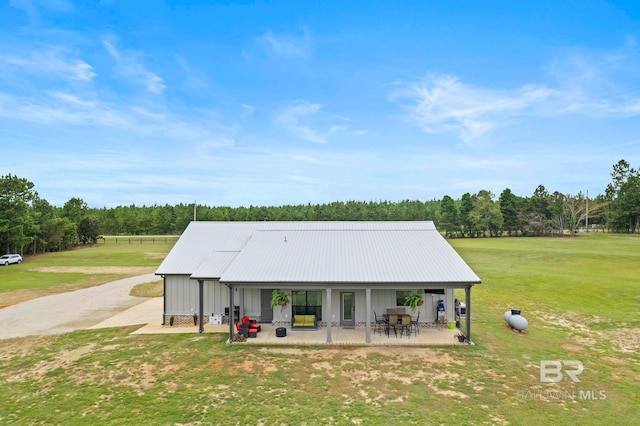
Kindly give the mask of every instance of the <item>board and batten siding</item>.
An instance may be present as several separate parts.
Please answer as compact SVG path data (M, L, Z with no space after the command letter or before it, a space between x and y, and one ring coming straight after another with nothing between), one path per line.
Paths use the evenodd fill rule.
M188 275L167 275L165 278L165 288L166 314L179 315L188 315L199 312L199 294L198 281L190 279ZM204 311L206 315L213 313L219 313L224 314L224 309L228 304L228 288L213 281L205 281L203 286L204 296Z
M167 301L166 314L177 315L191 315L195 312L199 312L198 285L198 281L191 279L186 275L165 275L166 291L165 301ZM205 315L216 314L224 314L226 308L229 304L229 289L225 286L216 281L205 280L203 285L204 299L204 311ZM234 291L234 306L242 304L244 309L244 315L259 317L261 309L261 294L260 289L238 289Z

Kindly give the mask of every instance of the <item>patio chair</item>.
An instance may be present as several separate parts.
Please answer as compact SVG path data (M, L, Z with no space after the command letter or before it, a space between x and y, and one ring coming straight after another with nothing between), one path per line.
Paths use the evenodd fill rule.
M420 312L419 310L417 317L415 317L415 320L412 316L411 319L411 325L414 330L415 335L419 334L419 320Z
M376 331L379 331L381 335L385 331L386 327L386 322L384 318L382 317L377 316L376 312L374 311L375 324L374 325L374 335Z
M398 314L390 314L387 319L386 326L386 331L388 338L390 335L390 330L393 326L395 336L397 337Z
M412 327L411 322L411 317L408 315L405 315L401 316L401 321L398 325L400 329L400 334L401 336L405 334L410 338L411 331Z

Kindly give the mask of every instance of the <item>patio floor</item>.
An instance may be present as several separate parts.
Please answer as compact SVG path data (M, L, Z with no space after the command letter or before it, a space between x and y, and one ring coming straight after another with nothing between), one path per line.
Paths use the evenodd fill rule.
M460 330L454 329L429 327L421 328L419 334L413 334L409 337L391 334L390 335L375 333L371 329L371 345L399 345L403 346L412 345L461 345L456 336ZM268 324L261 324L261 330L255 338L247 338L246 343L236 342L232 344L267 344L296 345L325 345L327 338L327 328L297 330L287 327L286 337L276 337L276 326ZM365 345L365 328L348 329L340 327L333 327L331 331L332 345ZM198 327L176 327L147 325L137 330L132 334L192 333L198 333ZM221 333L229 335L229 324L217 325L205 324L204 333Z
M421 328L418 335L411 333L410 337L391 334L390 335L375 333L371 329L371 345L457 345L461 344L456 337L458 330L452 330L444 327L439 329L433 328ZM262 331L258 333L256 338L248 338L247 343L252 344L322 345L327 343L327 328L321 328L314 330L298 330L287 327L287 335L283 337L277 337L275 332L276 326L262 325ZM331 331L332 345L365 345L365 328L351 328L333 327Z
M149 334L198 333L198 326L164 326L160 324L160 320L162 309L162 298L153 298L116 315L100 323L90 327L92 329L140 324L146 324L136 330L131 334ZM374 333L371 328L371 345L387 346L392 345L408 346L413 345L462 345L455 336L460 332L456 329L450 329L444 326L436 327L421 327L418 335L404 336L399 336ZM233 343L237 344L270 344L293 345L326 345L327 329L323 327L316 330L298 330L287 327L287 335L283 337L276 337L276 326L268 324L261 324L262 331L258 333L256 338L248 338L245 343ZM347 329L340 327L332 327L331 334L333 345L365 345L365 327ZM229 324L215 325L207 323L204 326L204 333L220 333L228 335L229 331Z

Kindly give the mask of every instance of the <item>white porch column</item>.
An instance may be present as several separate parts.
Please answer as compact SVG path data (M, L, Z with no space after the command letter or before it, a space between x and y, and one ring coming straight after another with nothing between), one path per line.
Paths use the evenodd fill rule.
M332 292L331 288L327 288L326 290L327 300L327 312L328 316L327 327L327 343L332 343L331 331L332 325L332 319L333 315L332 310Z
M366 314L365 319L366 317L365 334L365 342L368 344L372 343L371 342L370 318L372 310L371 305L371 288L366 288Z

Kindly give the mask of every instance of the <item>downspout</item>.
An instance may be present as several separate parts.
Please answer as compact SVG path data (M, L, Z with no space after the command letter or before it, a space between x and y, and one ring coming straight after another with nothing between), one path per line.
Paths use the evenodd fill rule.
M204 284L204 280L198 280L199 288L199 333L203 333L204 329L203 327L204 325L203 319L204 311L204 289L203 291Z

